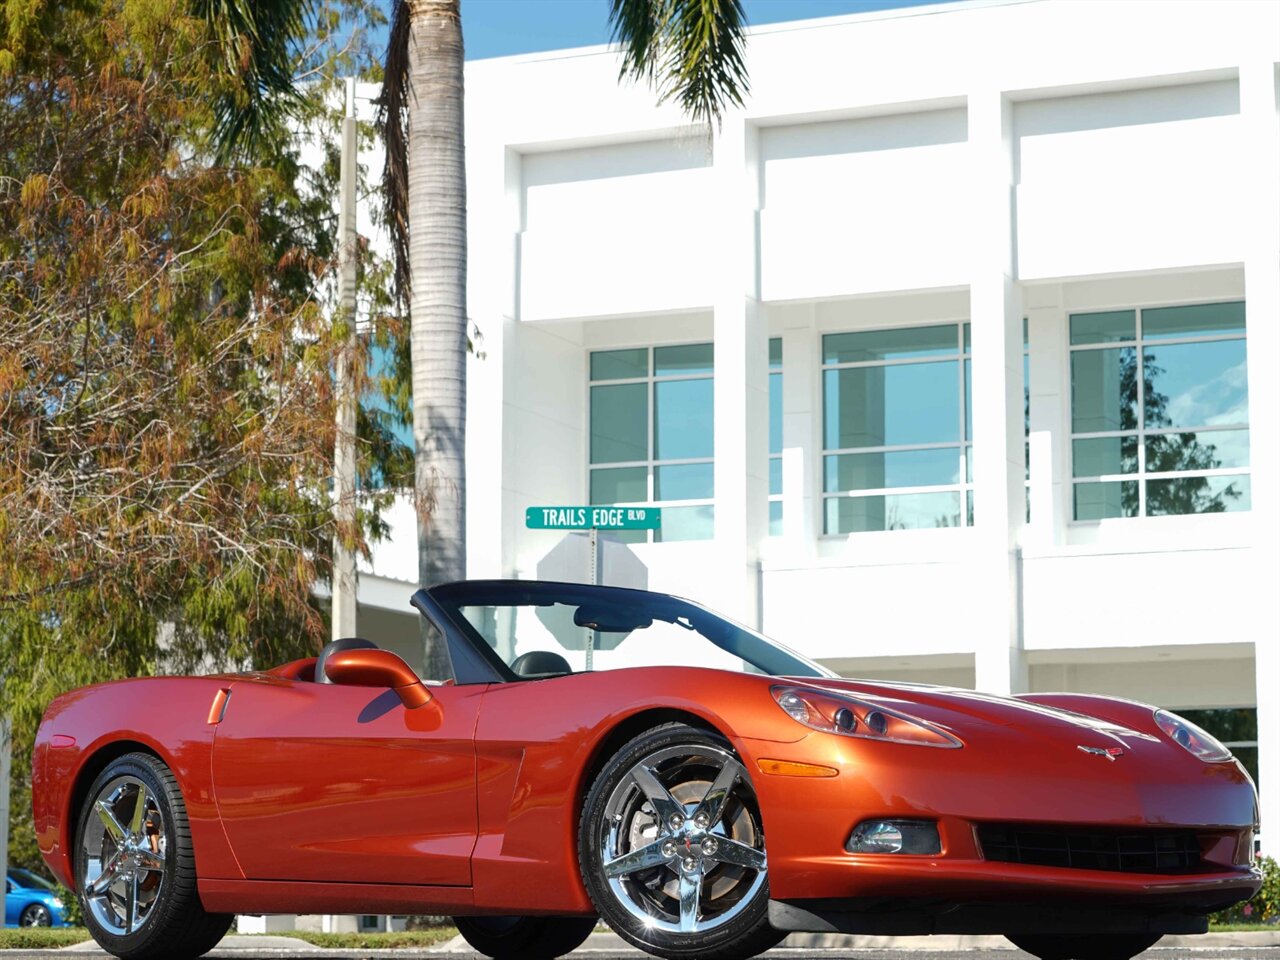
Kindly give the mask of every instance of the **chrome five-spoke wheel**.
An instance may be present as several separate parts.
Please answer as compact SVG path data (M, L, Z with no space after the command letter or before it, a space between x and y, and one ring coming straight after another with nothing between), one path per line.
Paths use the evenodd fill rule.
M122 960L192 960L208 952L225 935L233 916L204 911L197 889L194 851L183 792L173 771L161 760L148 752L129 753L108 762L88 788L81 807L74 849L76 885L88 929L101 947Z
M86 906L98 924L119 936L131 934L145 923L157 903L164 881L168 830L158 801L148 786L137 777L121 776L104 785L93 800L93 810L82 836L83 870L81 884Z
M598 778L584 809L583 830L593 834L584 840L583 874L598 910L617 932L641 948L667 956L744 956L772 945L780 938L767 926L767 859L762 820L749 775L726 741L714 733L678 725L665 725L637 738L619 752Z
M689 933L725 924L739 914L765 880L767 868L762 836L752 811L754 801L741 764L724 749L676 746L661 750L635 763L612 792L603 817L602 869L618 902L645 924L672 932Z

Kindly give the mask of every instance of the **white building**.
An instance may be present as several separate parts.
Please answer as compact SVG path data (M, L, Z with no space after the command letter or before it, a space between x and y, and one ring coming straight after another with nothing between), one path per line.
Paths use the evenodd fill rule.
M1280 119L1277 115L1280 5L1269 1L972 2L760 27L749 37L750 100L715 132L692 128L644 87L619 86L617 57L603 47L467 63L470 313L484 340L469 369L468 550L472 577L533 577L560 535L524 529L526 506L600 502L661 504L665 530L634 546L648 586L702 599L844 673L1011 691L1087 690L1169 705L1219 731L1261 776L1264 822L1280 835ZM411 512L403 506L360 583L362 634L413 651L418 627L406 603L417 571Z

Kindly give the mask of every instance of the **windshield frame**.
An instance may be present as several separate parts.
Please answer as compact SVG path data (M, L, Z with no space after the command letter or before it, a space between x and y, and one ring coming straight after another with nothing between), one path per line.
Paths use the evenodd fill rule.
M694 624L696 634L705 642L739 658L765 675L810 678L830 678L838 675L781 644L694 601L664 593L631 588L551 581L515 580L476 580L451 582L416 592L412 604L446 636L455 668L455 683L462 684L486 682L527 682L538 678L516 675L461 611L468 606L549 606L557 602L577 606L587 602L613 602L655 613L655 619L672 622L681 615ZM697 622L715 621L731 628L733 643L727 646L697 628ZM781 672L770 667L785 667Z

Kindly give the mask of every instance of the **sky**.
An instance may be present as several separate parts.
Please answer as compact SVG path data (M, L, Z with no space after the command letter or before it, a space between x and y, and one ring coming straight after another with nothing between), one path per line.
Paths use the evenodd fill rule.
M465 52L468 60L606 43L610 40L608 22L609 0L461 0ZM939 0L744 0L748 23L754 25L923 5Z

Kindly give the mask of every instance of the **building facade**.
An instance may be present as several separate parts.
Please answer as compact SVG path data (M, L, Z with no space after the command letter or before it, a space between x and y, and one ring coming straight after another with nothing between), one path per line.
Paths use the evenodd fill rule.
M1269 2L973 2L761 27L749 36L750 98L715 130L694 128L642 86L618 85L618 58L604 47L467 63L470 313L482 336L468 372L468 563L472 577L566 575L561 535L524 528L527 506L582 503L662 505L663 529L633 536L620 579L701 599L847 675L944 683L999 692L1070 690L1123 696L1176 708L1221 735L1260 778L1264 831L1280 836L1280 385L1280 5ZM412 511L402 503L360 581L361 633L411 654L419 641L407 600L417 570Z

